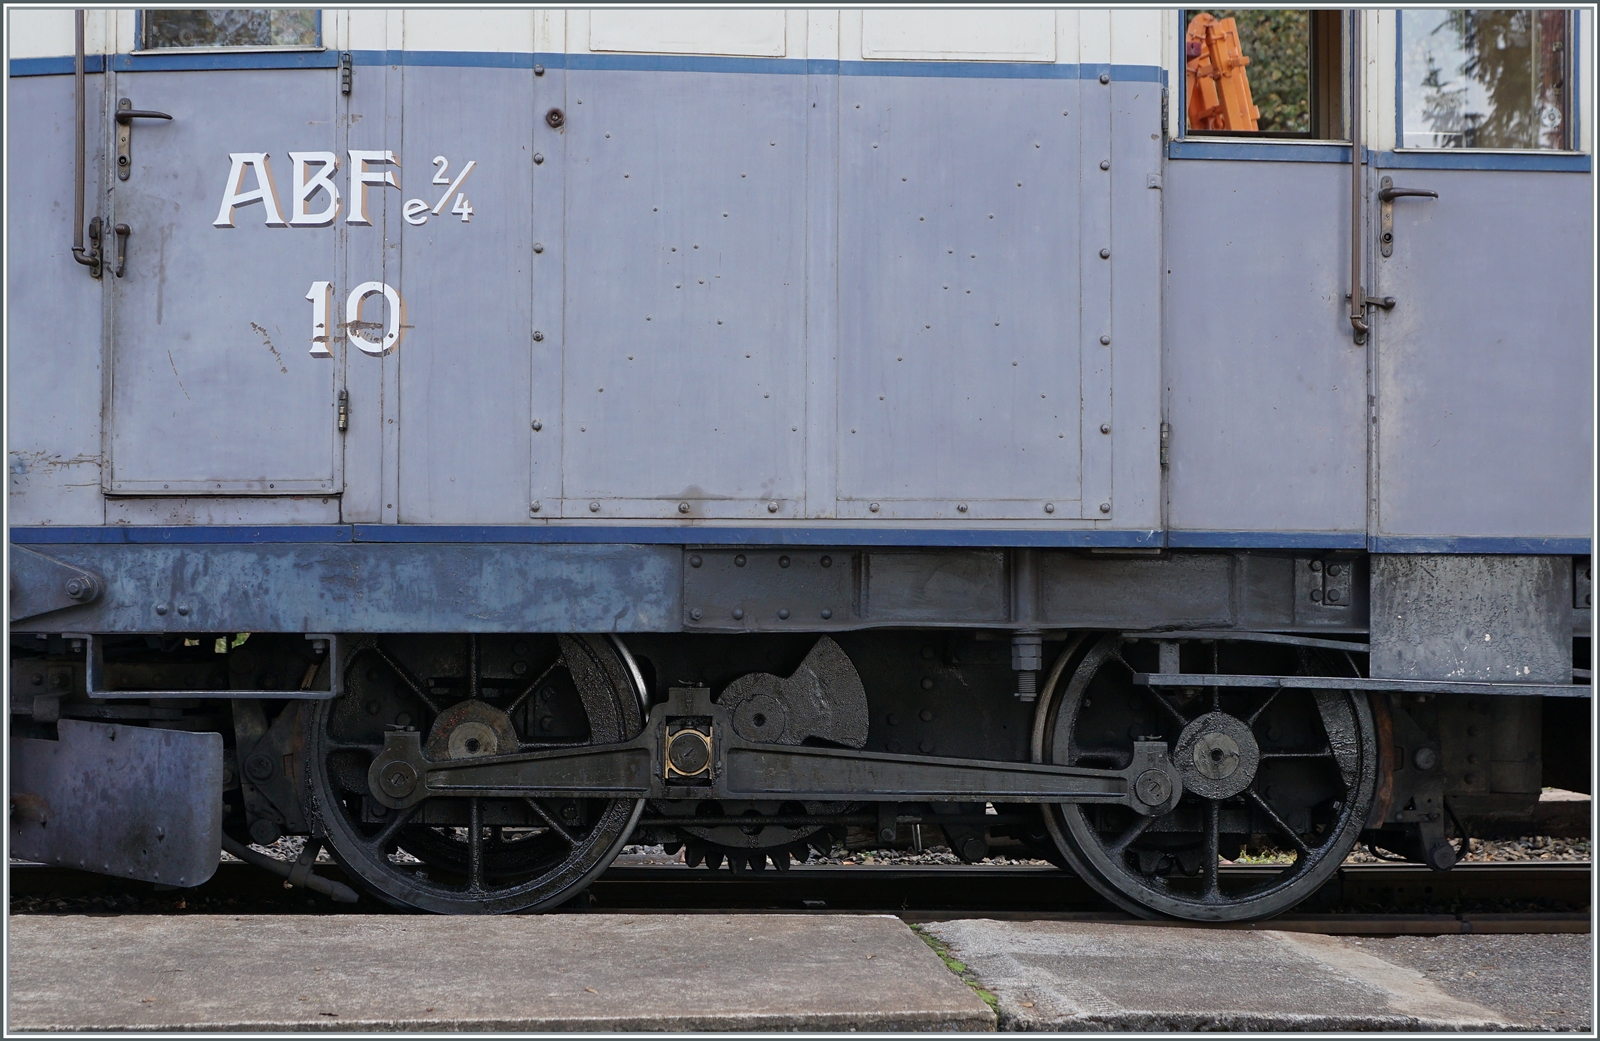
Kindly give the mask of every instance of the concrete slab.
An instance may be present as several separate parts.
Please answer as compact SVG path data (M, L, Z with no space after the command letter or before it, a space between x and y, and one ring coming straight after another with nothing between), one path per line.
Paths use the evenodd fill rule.
M1414 968L1388 961L1341 937L1172 926L967 920L927 924L924 930L950 946L950 951L999 999L1000 1029L1011 1030L1484 1030L1513 1028L1518 1023L1465 997L1451 995Z
M677 916L597 914L482 918L403 916L13 916L10 920L10 1031L510 1030L515 1031L994 1030L995 1015L907 926L890 916L717 915Z

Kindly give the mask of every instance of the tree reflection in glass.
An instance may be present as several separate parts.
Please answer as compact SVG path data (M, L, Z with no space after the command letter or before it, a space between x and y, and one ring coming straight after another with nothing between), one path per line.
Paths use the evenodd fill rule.
M144 49L214 47L275 47L282 46L313 47L319 44L316 11L312 9L210 9L206 10L143 10Z
M1401 12L1402 92L1402 146L1426 148L1559 149L1567 146L1567 99L1566 81L1567 13L1559 10L1409 10Z

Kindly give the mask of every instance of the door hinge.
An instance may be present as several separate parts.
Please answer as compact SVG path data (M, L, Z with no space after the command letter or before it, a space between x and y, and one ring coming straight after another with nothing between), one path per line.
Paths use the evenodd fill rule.
M1159 429L1159 459L1160 467L1164 470L1169 468L1169 449L1171 430L1170 423L1162 422Z
M350 96L353 88L353 55L349 52L342 52L339 58L340 80L341 95Z
M348 390L341 389L338 393L337 406L337 430L345 433L348 429L349 414L348 405Z

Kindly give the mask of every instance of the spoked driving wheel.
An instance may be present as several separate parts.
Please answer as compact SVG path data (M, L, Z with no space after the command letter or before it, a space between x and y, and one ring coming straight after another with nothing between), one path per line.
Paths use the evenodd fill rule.
M1177 807L1165 815L1147 818L1115 805L1064 804L1045 808L1046 827L1073 869L1110 901L1140 916L1224 922L1260 918L1282 912L1315 891L1334 873L1356 842L1372 803L1377 766L1376 735L1365 695L1355 691L1281 688L1153 688L1134 684L1134 672L1159 673L1157 644L1106 636L1066 676L1067 656L1057 663L1042 695L1033 751L1037 761L1093 767L1126 768L1136 740L1165 740L1185 788ZM1313 649L1270 644L1183 643L1181 672L1336 675L1353 673L1349 662ZM1246 849L1259 853L1252 870L1219 872L1219 862L1237 860Z
M306 750L316 827L344 866L390 904L443 913L499 913L550 907L570 898L610 864L630 834L643 808L643 800L540 798L428 798L405 810L391 810L373 799L367 782L370 765L383 748L385 731L399 727L419 730L429 760L468 759L524 750L617 742L635 737L643 727L643 683L621 643L601 637L417 636L372 638L352 649L345 674L345 693L319 705L313 717Z

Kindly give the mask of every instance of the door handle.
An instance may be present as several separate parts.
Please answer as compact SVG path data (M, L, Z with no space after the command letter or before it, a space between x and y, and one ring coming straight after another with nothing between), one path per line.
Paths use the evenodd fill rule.
M1438 199L1438 192L1429 189L1407 188L1394 186L1392 177L1386 176L1380 180L1380 189L1376 196L1380 202L1380 250L1383 257L1391 257L1393 249L1393 200L1397 198L1412 197Z
M131 173L131 139L132 121L137 118L170 120L174 118L169 114L157 111L133 109L131 100L127 98L120 98L115 116L117 156L117 175L120 180L127 181Z
M1404 197L1423 197L1437 199L1439 194L1434 190L1396 187L1389 186L1392 179L1385 176L1383 180L1384 187L1379 190L1378 197L1381 202L1389 202L1395 198Z

